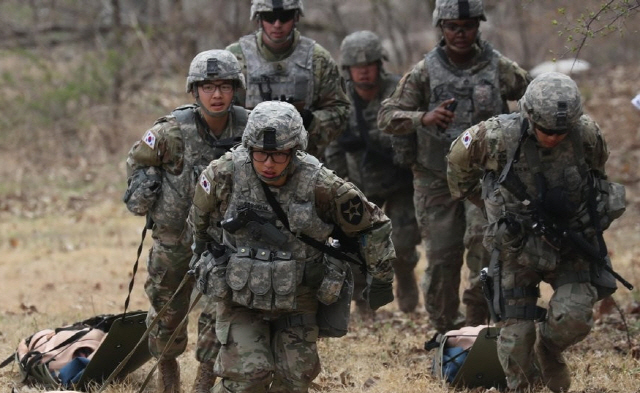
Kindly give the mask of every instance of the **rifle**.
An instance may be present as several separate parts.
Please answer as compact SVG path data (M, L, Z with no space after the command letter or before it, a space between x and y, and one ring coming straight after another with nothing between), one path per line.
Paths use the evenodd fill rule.
M561 243L568 245L573 250L577 252L583 257L609 273L625 287L630 290L634 290L634 286L625 279L610 266L611 262L609 257L606 253L606 249L602 252L597 248L586 240L579 232L564 227L550 218L548 214L536 203L533 210L532 221L530 227L534 234L543 238L552 246L558 249Z
M220 223L222 228L232 234L245 226L255 239L261 239L273 245L280 246L284 245L287 241L287 236L280 231L271 221L259 215L249 207L242 207L237 210L235 217L224 220Z

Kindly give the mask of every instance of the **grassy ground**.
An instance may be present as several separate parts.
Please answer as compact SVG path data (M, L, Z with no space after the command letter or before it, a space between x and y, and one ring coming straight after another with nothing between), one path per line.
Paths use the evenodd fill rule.
M71 197L55 211L41 213L32 218L3 211L0 229L2 234L0 272L3 304L0 316L0 355L5 358L14 350L19 340L40 329L59 326L103 313L118 313L122 311L143 223L141 218L130 215L119 201L115 192L103 198L85 200L78 208ZM379 311L373 320L363 320L354 314L349 334L342 339L323 339L318 343L324 369L311 388L313 392L435 392L448 390L430 372L433 353L424 352L423 345L434 334L421 306L415 314L407 315L399 312L395 304L390 304ZM574 374L573 392L636 392L640 387L640 364L638 360L638 334L640 330L638 293L621 289L615 296L625 315L624 322L615 308L601 317L592 333L585 341L568 350L568 359ZM608 239L614 253L616 268L634 284L640 284L640 272L633 262L640 253L637 224L623 218L609 234ZM106 392L130 393L138 390L151 366L149 362L123 382L107 388ZM15 387L20 392L36 392L44 389L21 385L16 364L0 370L0 386ZM192 341L181 358L184 392L189 391L195 374L194 346ZM147 303L142 287L146 272L143 261L137 274L129 310L146 309ZM189 329L194 338L196 313L191 314ZM416 272L421 275L423 259ZM146 391L153 391L154 381Z

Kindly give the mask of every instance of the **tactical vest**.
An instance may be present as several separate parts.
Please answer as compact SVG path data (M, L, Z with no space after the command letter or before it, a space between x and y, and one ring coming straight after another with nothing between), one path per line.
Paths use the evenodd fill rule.
M285 100L298 101L304 101L306 110L310 108L313 101L314 82L313 69L313 53L315 41L305 37L301 37L292 54L285 59L278 61L267 61L260 55L257 45L256 34L240 38L239 43L245 58L247 69L247 85L245 103L246 108L253 108L260 102L279 99L284 96Z
M204 141L198 131L195 105L186 105L177 108L169 115L176 119L180 126L180 133L184 149L182 157L183 163L182 172L174 174L163 171L162 188L159 198L151 212L151 216L159 230L163 232L162 237L164 242L191 241L184 237L187 217L192 201L196 183L200 174L212 160L219 158L227 149L217 148L214 143L236 136L241 136L246 125L247 119L246 109L234 105L227 127L217 141ZM158 121L166 121L165 117Z
M377 114L383 99L391 95L396 86L399 78L381 73L381 89L379 95L369 102L363 103L362 118L367 134L362 136L362 128L359 124L356 109L357 101L355 89L350 83L348 89L353 106L350 112L348 127L343 134L348 138L353 138L358 150L347 149L346 159L349 179L369 197L377 197L384 198L404 187L411 187L411 174L409 170L400 168L393 164L392 136L381 131L377 126Z
M511 160L520 145L519 155L511 163L511 172L519 178L529 197L536 200L542 200L546 211L554 216L556 220L572 230L586 234L585 230L592 228L587 204L589 195L588 168L585 159L580 128L573 129L561 144L551 149L539 148L534 137L530 135L520 144L522 119L519 115L512 115L502 118L499 138L503 138L506 148L505 156L500 159ZM528 233L521 252L514 253L519 264L541 271L549 271L555 269L562 253L567 252L564 248L559 250L541 239L539 235L532 233L533 204L524 203L514 193L520 193L516 189L512 190L498 183L498 178L501 174L492 172L485 175L483 182L483 192L487 217L491 225L486 229L485 246L493 248L494 236L502 242L498 223L501 218L508 217L521 223ZM542 176L536 179L536 173Z
M453 140L469 127L479 122L501 113L503 106L503 101L501 97L498 70L499 54L495 53L489 44L484 43L482 53L477 63L469 69L459 69L450 65L443 48L439 47L429 52L425 57L426 67L429 71L430 85L430 100L427 111L431 111L445 100L455 98L458 104L455 113L455 118L446 130L442 131L435 126L421 127L417 129L418 149L417 161L426 168L437 171L446 171L446 161L445 157Z
M225 231L225 244L234 250L227 265L226 280L232 292L232 301L250 308L272 311L288 311L296 309L297 287L303 284L303 277L308 263L321 267L322 253L318 250L298 239L277 220L274 212L267 201L259 179L255 173L246 148L239 148L233 151L234 175L233 190L224 219L232 219L240 208L250 208L260 216L274 223L287 238L285 244L277 245L271 244L248 226L239 229L232 234ZM288 218L291 231L295 233L303 233L321 242L326 241L333 229L333 225L323 222L317 215L315 203L315 188L321 166L313 156L300 152L295 158L296 169L283 186L271 189Z

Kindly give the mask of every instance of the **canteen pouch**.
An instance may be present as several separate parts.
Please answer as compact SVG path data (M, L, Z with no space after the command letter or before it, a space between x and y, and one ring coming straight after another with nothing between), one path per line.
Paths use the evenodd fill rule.
M340 295L346 276L346 272L344 267L346 264L339 260L324 253L323 261L325 272L324 277L317 292L316 296L319 301L325 305L329 305L337 301Z
M316 315L316 319L319 330L319 337L343 337L348 331L351 301L352 301L354 286L354 280L350 265L344 262L344 280L337 300L328 305L321 302L318 303L318 309Z

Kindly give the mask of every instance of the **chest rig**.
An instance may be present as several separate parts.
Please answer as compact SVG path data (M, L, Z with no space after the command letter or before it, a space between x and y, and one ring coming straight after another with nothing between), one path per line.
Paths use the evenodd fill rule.
M225 244L234 250L229 259L226 274L226 281L232 292L232 301L250 308L272 311L296 310L296 290L303 282L306 264L322 264L322 252L298 239L294 234L303 233L323 243L333 230L333 225L323 222L316 213L315 200L315 189L320 166L316 158L301 152L294 159L296 168L283 186L271 189L288 218L291 232L284 228L266 199L261 183L254 171L246 149L240 148L233 153L234 171L233 190L225 216L225 220L232 219L239 211L250 209L266 222L273 223L284 237L284 241L273 242L273 236L264 236L250 225L245 225L232 233L225 232Z
M377 114L383 99L392 93L399 79L396 77L381 73L380 78L381 87L379 94L371 101L365 102L358 96L353 85L348 84L348 91L352 104L347 128L340 137L339 142L345 151L349 177L352 182L369 197L376 197L385 198L404 187L411 187L411 174L409 170L400 168L393 164L392 136L381 131L377 126Z
M483 51L475 65L467 69L458 69L450 64L444 50L440 47L428 53L425 57L426 66L429 71L430 85L430 100L427 110L431 111L446 99L455 98L458 104L455 113L455 118L446 130L439 130L436 126L422 127L418 128L417 133L419 153L416 160L426 168L438 171L446 171L446 162L445 157L452 141L470 126L487 119L502 112L503 102L501 97L498 70L498 57L489 44L484 44Z
M313 100L314 83L313 72L313 53L315 41L301 36L293 52L285 59L278 61L268 61L259 53L255 35L248 35L240 38L239 42L246 61L247 71L247 85L245 102L246 108L254 108L259 102L274 100L304 101L306 110L310 108Z
M246 110L240 107L233 107L227 127L217 139L205 131L205 125L198 124L201 120L196 116L196 105L187 105L176 108L171 114L179 124L183 147L182 160L182 170L178 173L169 173L163 170L162 190L151 217L157 224L177 228L180 234L186 222L187 215L192 202L196 182L200 174L212 160L216 159L223 155L233 144L238 143L247 121Z
M523 120L521 127L517 127L515 123L507 131L507 155L508 159L505 170L497 182L504 182L510 170L520 181L519 189L508 183L500 185L501 193L505 199L505 206L508 213L517 214L522 208L522 196L528 195L547 212L565 225L572 226L577 230L581 230L590 223L586 209L590 190L588 180L588 166L585 160L584 150L579 129L575 129L568 133L567 137L560 145L550 149L539 148L534 137L528 132L529 124L527 120Z

